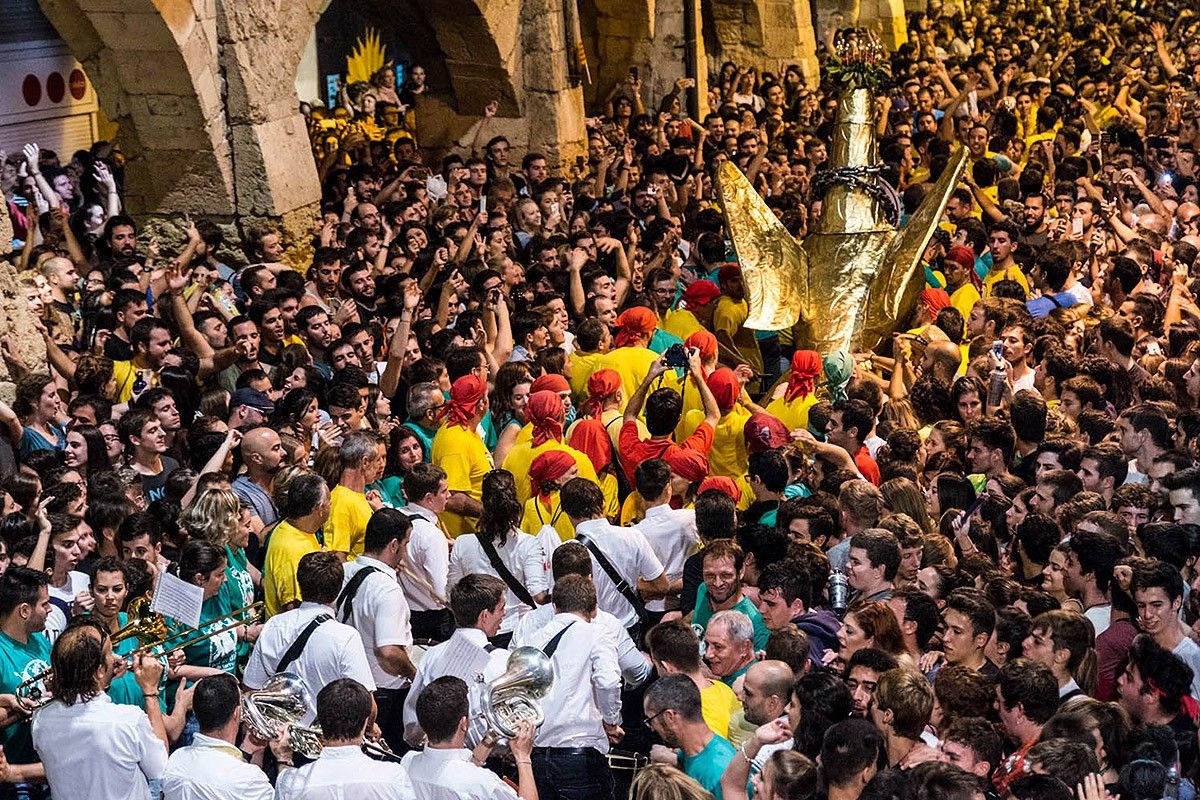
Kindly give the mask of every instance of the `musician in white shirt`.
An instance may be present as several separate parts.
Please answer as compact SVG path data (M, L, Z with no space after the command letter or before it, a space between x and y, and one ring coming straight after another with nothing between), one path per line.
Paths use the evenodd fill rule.
M149 780L160 780L167 763L168 740L158 702L158 683L164 666L156 659L139 655L132 669L145 697L145 710L132 706L114 704L105 691L111 679L114 662L110 638L97 622L83 617L77 618L57 640L51 653L51 666L54 671L54 700L32 717L32 744L41 758L52 795L63 800L149 800Z
M403 727L401 718L404 693L416 671L407 651L412 645L409 610L403 590L397 581L397 571L404 563L411 526L409 519L397 509L383 508L373 513L366 526L364 537L364 552L355 560L344 565L345 581L335 609L337 619L354 627L360 634L376 686L375 697L378 708L378 723L388 744L395 749L403 746Z
M451 588L465 575L476 573L491 574L502 579L507 586L505 615L494 643L505 647L521 616L546 600L548 589L545 570L546 557L538 540L518 528L524 509L517 496L514 479L510 472L497 469L483 477L482 494L483 511L476 534L464 534L455 539L450 561L448 582ZM498 565L489 557L489 548L494 550ZM506 570L512 579L503 575Z
M604 515L604 498L600 487L590 480L577 478L566 483L560 493L561 506L576 528L576 540L597 550L605 557L630 592L641 594L643 601L663 597L671 584L661 562L640 530L612 526ZM597 556L592 552L594 581L599 607L617 617L635 640L639 619L637 611L610 576Z
M556 582L552 593L556 614L550 622L530 638L528 644L548 652L554 664L555 679L550 691L541 701L545 720L536 733L532 758L540 800L568 800L581 797L613 800L614 784L607 758L610 742L619 742L624 733L621 727L621 677L615 650L591 621L597 610L596 587L592 582L579 575L567 575Z
M649 611L659 612L679 610L678 598L683 586L684 561L696 551L699 543L694 509L674 509L669 505L673 492L673 477L669 465L662 459L648 459L637 466L635 476L638 492L646 504L645 519L631 527L642 533L667 572L669 585L667 597L649 600L646 604Z
M443 511L450 496L446 474L438 465L419 463L404 477L403 486L406 496L412 500L402 510L412 521L413 530L407 546L407 558L405 567L398 576L411 610L412 633L415 638L442 642L449 638L454 628L453 618L447 606L447 586L450 555L450 541L437 515Z
M321 690L317 697L317 719L322 731L323 750L316 760L299 768L282 770L276 784L276 800L340 800L347 797L356 800L411 800L414 796L405 770L398 764L371 759L361 749L374 708L374 701L368 689L353 679L343 678L335 680Z
M425 686L444 676L451 675L465 680L470 690L472 724L467 735L468 745L474 747L486 732L477 718L479 677L486 681L504 673L509 651L492 646L487 640L498 631L505 612L505 584L493 575L478 573L465 576L450 592L451 609L459 626L448 641L430 648L421 660L404 706L404 732L406 741L413 746L419 746L425 737L416 713L416 703Z
M531 755L534 733L532 722L524 721L517 725L518 734L508 745L517 766L519 788L516 792L495 774L480 766L492 748L478 745L473 752L466 748L470 709L468 685L458 677L443 675L424 688L416 703L416 714L420 725L427 733L429 740L424 750L411 752L404 757L401 766L406 769L417 800L516 800L538 800L538 793L532 769Z
M269 677L281 671L293 672L304 681L310 692L315 693L338 678L353 678L373 692L375 684L360 635L354 628L334 620L332 607L340 592L344 581L344 568L337 555L329 551L307 553L299 561L297 576L302 601L299 607L274 616L267 621L256 642L246 667L242 682L250 689L260 689ZM284 659L310 626L314 627L298 656L288 664ZM315 709L310 709L300 723L308 726L315 715Z
M243 750L236 745L241 720L240 691L238 681L230 674L221 674L205 678L197 683L192 699L192 708L200 727L190 746L176 750L169 758L163 780L164 800L272 800L275 791L259 765L264 748L260 745L253 746L255 762L245 763Z
M608 612L598 609L595 617L591 621L615 649L624 682L631 688L641 685L652 673L652 664L648 656L639 650L620 621ZM593 581L591 556L586 548L577 542L569 541L557 547L551 558L552 575L555 582L567 575L578 575ZM512 641L513 648L528 644L530 638L552 621L556 613L553 604L546 604L525 615L519 624Z

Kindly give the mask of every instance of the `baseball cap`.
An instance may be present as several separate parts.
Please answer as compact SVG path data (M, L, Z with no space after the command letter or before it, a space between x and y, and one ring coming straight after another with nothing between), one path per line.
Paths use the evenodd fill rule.
M274 413L275 406L269 397L262 392L249 388L241 388L234 392L229 405L231 411L239 406L247 406L266 414Z

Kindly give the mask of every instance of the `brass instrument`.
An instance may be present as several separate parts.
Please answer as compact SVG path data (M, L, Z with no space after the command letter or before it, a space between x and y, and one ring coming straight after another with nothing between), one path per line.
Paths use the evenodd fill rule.
M536 727L544 721L544 711L537 701L548 694L554 683L553 662L542 650L532 647L519 647L512 651L507 662L506 672L492 681L482 684L480 714L489 729L483 741L492 745L501 739L510 739L516 736L518 723L529 720Z
M197 627L185 629L170 635L164 615L150 611L150 598L140 596L130 603L129 614L138 616L109 636L113 644L136 637L143 645L124 657L127 668L132 668L139 656L162 658L200 642L244 625L251 624L262 615L262 603L258 602L217 617ZM22 682L14 691L18 701L32 712L46 706L53 698L52 693L42 688L53 676L53 670L49 667ZM183 641L173 641L182 637Z

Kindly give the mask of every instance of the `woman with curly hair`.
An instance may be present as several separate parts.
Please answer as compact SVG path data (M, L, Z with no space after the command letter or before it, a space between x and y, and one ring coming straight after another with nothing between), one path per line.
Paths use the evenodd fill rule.
M180 514L179 523L190 539L203 539L223 549L226 560L226 579L220 592L230 611L253 603L255 587L261 583L261 572L249 562L246 549L251 544L252 516L232 490L213 488L199 493L190 505Z
M522 615L544 602L548 596L544 551L537 539L520 530L519 525L524 509L518 498L512 473L498 468L484 476L482 484L482 512L477 533L460 535L454 541L448 572L448 590L452 591L454 587L466 574L481 573L504 579L492 565L492 555L506 566L516 583L506 583L504 618L492 643L499 647L506 647Z

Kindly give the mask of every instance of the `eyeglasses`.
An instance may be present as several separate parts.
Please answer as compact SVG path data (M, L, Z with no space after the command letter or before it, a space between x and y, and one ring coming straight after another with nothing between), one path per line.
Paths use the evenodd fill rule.
M663 709L650 716L645 719L645 724L648 726L656 719L670 709L668 708L663 708Z

